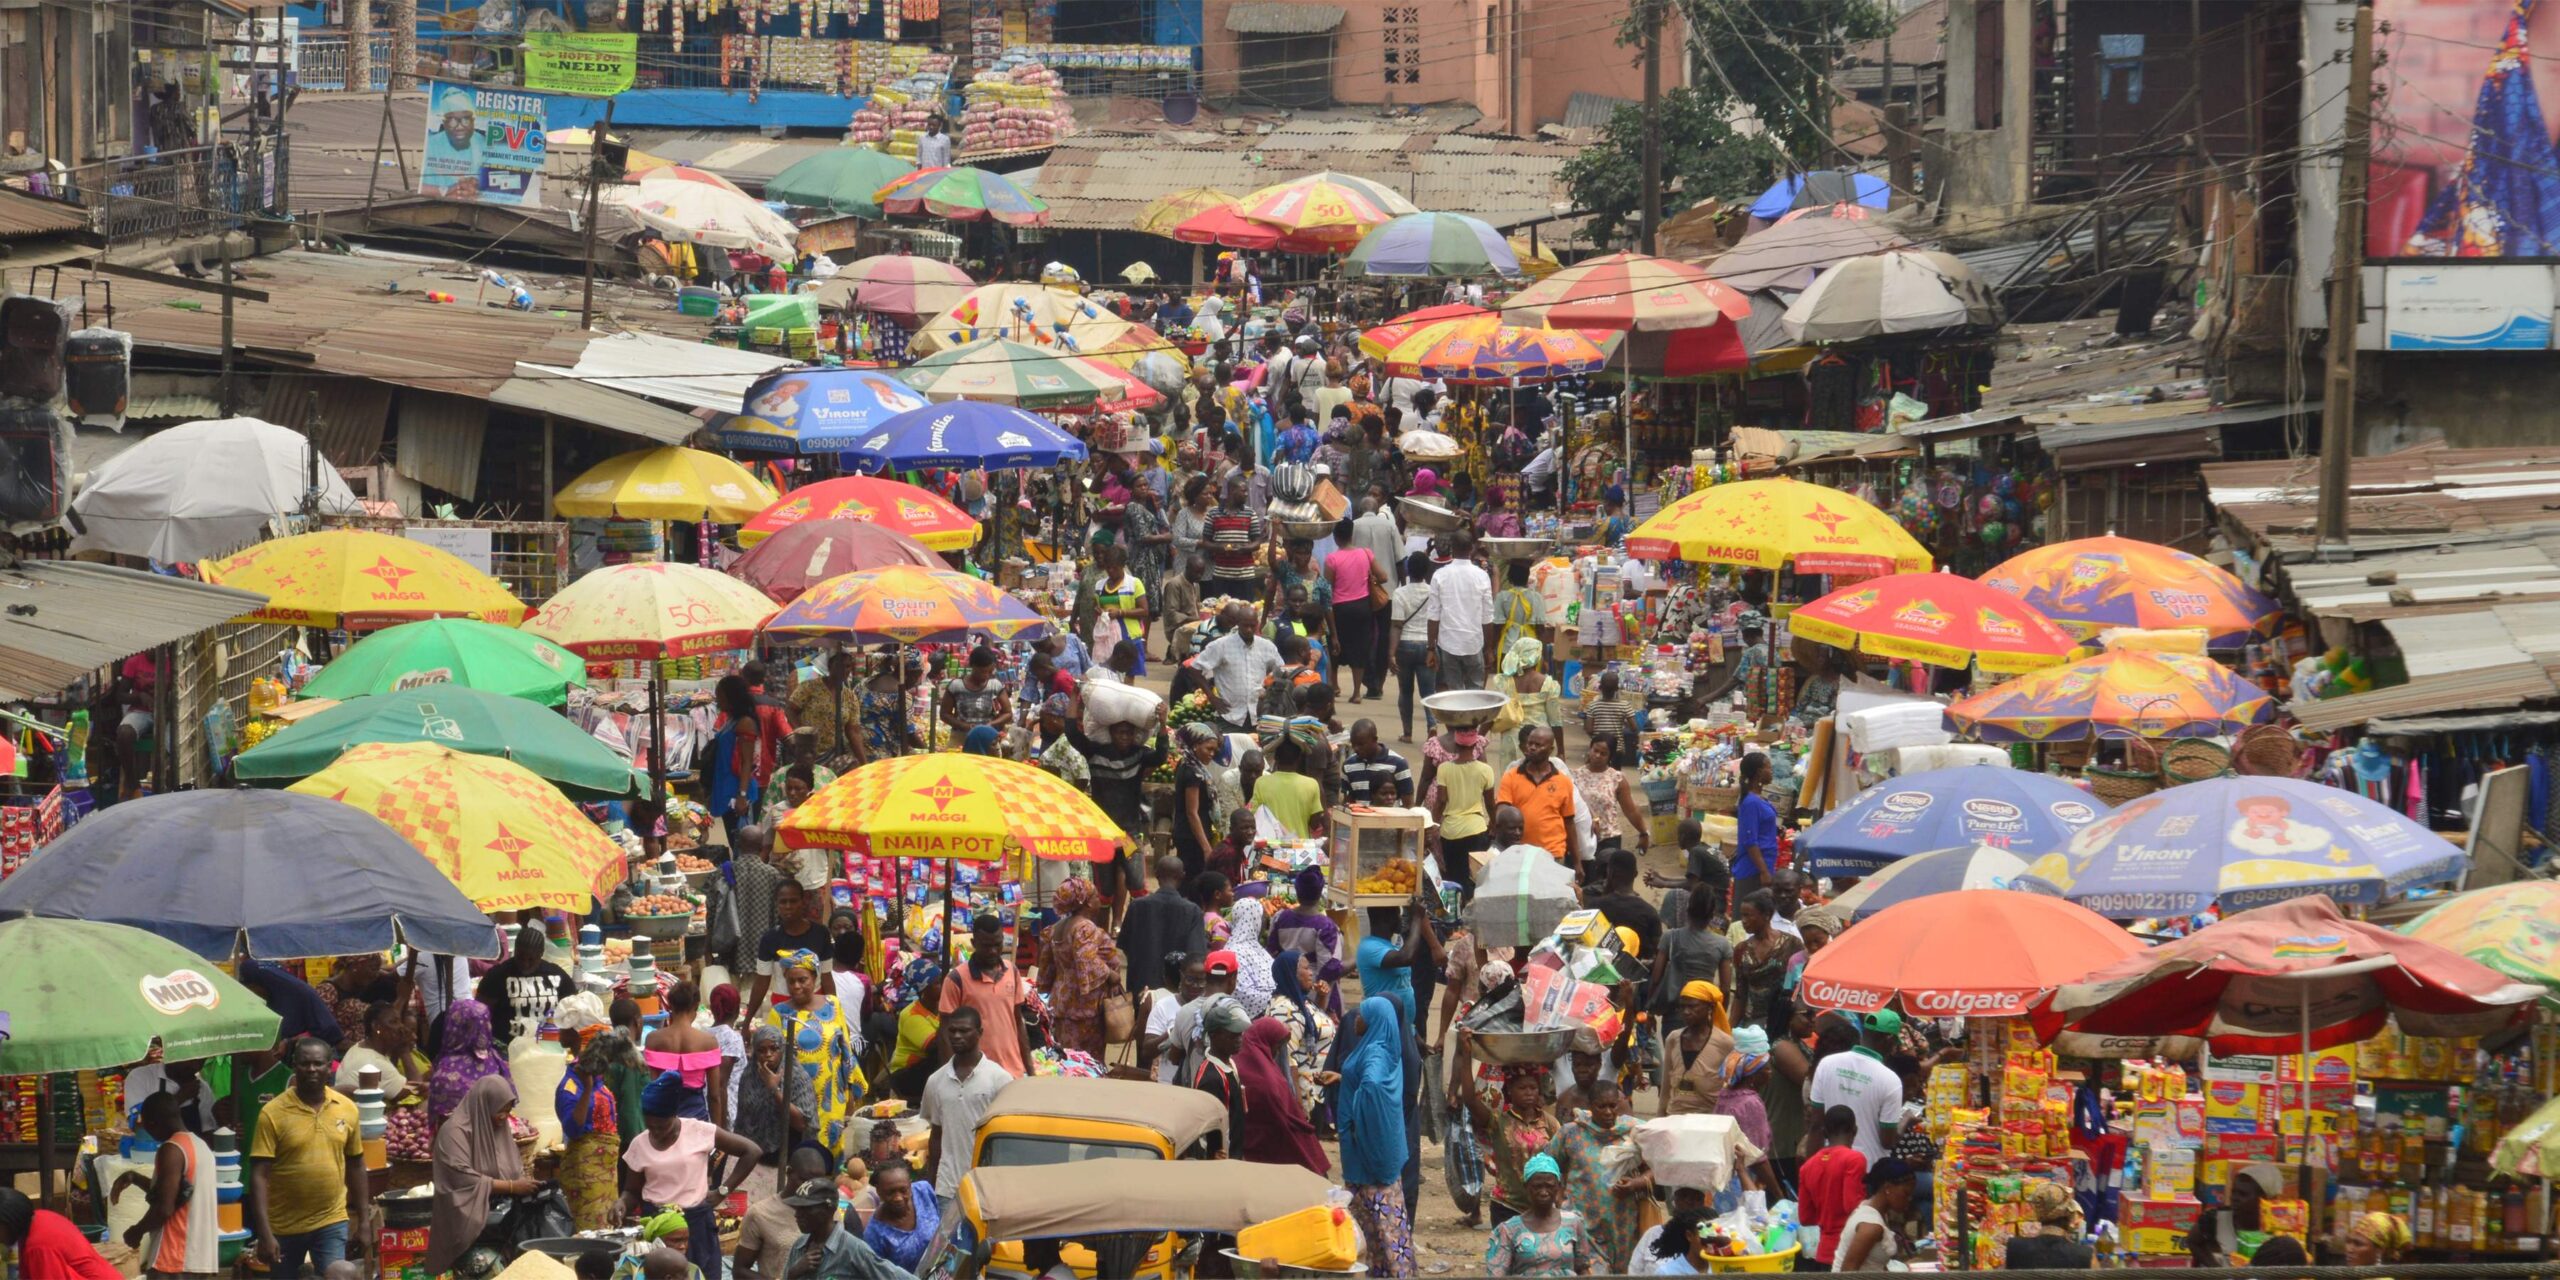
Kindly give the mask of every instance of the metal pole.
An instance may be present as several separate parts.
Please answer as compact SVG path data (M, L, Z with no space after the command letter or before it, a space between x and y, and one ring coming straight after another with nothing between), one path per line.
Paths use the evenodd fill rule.
M1643 135L1642 155L1643 189L1639 228L1640 249L1647 254L1655 254L1662 205L1661 156L1662 145L1660 111L1661 75L1660 0L1636 0L1642 6L1643 42Z
M612 123L614 100L609 96L605 101L602 123L594 133L591 148L584 216L581 322L581 330L592 328L599 191L603 177L603 157Z
M233 266L227 237L217 237L217 251L221 257L221 280L224 287L222 299L219 398L221 411L224 418L232 416L236 407L234 368L234 326L236 305Z
M2374 13L2370 0L2359 0L2354 12L2342 154L2338 180L2338 209L2332 253L2330 305L2315 546L2322 559L2348 558L2348 507L2357 370L2357 331L2361 317L2360 289L2365 230L2367 168L2371 133L2370 119Z

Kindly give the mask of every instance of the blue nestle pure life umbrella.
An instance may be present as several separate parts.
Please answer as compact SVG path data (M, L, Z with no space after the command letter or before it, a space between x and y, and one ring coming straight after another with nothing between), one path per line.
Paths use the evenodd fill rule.
M713 431L714 441L725 448L773 452L828 452L848 447L899 414L928 407L930 401L885 370L808 368L779 371L760 379L748 391L741 411Z
M2072 785L2044 774L1978 764L1930 770L1888 780L1864 791L1808 829L1800 843L1812 875L1867 875L1910 855L1949 848L1986 845L2030 859L2066 846L2075 835L2107 813L2106 807Z
M858 439L841 444L841 463L849 470L870 474L930 467L1003 469L1046 468L1087 457L1087 445L1039 415L1012 406L979 401L952 401L897 414Z
M2232 912L2323 893L2341 905L2373 905L2413 887L2455 880L2467 865L2462 851L2430 830L2383 805L2338 788L2292 778L2232 777L2178 785L2134 800L2084 830L2067 848L2030 861L2028 877L2101 914L2120 920L2192 914L2213 905Z

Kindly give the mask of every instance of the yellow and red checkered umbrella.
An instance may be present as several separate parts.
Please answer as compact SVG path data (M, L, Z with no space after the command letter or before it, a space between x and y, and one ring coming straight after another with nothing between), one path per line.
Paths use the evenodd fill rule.
M993 584L967 574L904 564L846 573L816 584L772 617L763 629L770 634L812 639L832 638L854 643L958 643L980 633L1004 641L1045 637L1048 620Z
M484 912L546 908L583 913L594 899L609 898L626 874L623 851L554 786L521 765L502 758L464 754L431 742L363 743L342 753L334 764L294 785L290 790L347 803L385 822L421 851Z
M1052 861L1098 861L1110 858L1127 835L1083 791L1038 768L997 757L945 752L880 760L856 769L820 790L781 821L778 837L786 848L851 849L871 856L992 860L1018 849Z

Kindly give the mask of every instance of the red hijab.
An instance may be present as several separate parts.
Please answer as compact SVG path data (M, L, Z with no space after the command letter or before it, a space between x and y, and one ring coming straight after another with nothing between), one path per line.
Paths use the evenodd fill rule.
M1255 1020L1246 1031L1235 1063L1244 1091L1248 1113L1254 1118L1237 1144L1242 1158L1251 1162L1298 1165L1320 1176L1329 1174L1330 1166L1298 1097L1289 1070L1283 1062L1289 1035L1286 1025L1270 1016Z

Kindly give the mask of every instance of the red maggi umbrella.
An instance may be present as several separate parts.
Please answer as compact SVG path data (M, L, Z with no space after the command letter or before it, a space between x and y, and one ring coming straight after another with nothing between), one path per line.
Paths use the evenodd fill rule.
M2112 921L2067 901L2013 890L1972 889L1934 895L1892 906L1844 931L1807 964L1799 984L1800 997L1812 1006L1864 1013L1894 1006L1920 1017L2022 1015L2056 988L2142 951L2142 944Z

